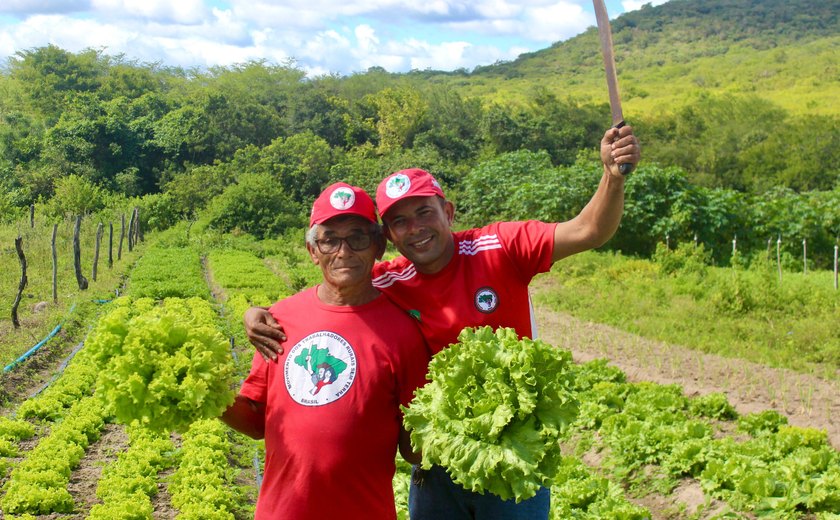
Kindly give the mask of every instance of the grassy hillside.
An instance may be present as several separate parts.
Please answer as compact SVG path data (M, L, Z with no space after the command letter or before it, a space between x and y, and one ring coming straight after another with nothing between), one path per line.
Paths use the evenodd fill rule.
M809 0L673 0L660 6L646 8L617 17L612 23L617 66L626 114L632 119L632 113L650 115L670 111L700 93L730 93L764 98L795 114L837 115L840 111L840 68L836 59L840 51L839 3ZM525 99L536 86L547 87L559 95L583 101L606 102L606 90L596 28L592 27L583 34L540 51L523 55L514 61L478 68L471 73L418 72L414 74L462 89L469 94L496 101Z

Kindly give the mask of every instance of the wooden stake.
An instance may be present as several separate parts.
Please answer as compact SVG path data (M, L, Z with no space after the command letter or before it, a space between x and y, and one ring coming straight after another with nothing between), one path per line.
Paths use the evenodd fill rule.
M108 264L109 270L113 265L113 223L109 221L109 234L108 249L109 251L108 256Z
M88 281L82 274L81 262L80 255L81 257L80 248L80 234L81 216L77 216L75 221L73 242L74 260L74 265L78 286L80 290L86 290L88 287Z
M838 251L840 248L838 245L835 245L834 250L834 286L835 290L838 290Z
M119 244L118 249L117 259L120 260L122 251L123 241L125 234L125 215L121 213L121 227Z
M30 204L30 227L34 229L35 225L34 222L34 218L35 208L34 204Z
M99 260L100 245L103 232L103 225L100 221L97 227L95 241L95 247L93 263L92 272L92 280L95 282L97 278L98 258Z
M20 327L18 316L18 309L22 296L23 291L27 284L27 273L26 275L27 265L22 246L22 237L19 235L15 240L15 246L21 267L21 277L17 294L12 306L11 312L11 316L14 328L16 329Z
M51 241L52 263L52 294L54 303L57 303L57 255L56 242L57 230L58 224L54 224L52 234Z
M135 226L134 220L135 214L133 210L129 219L127 235L128 245L128 251L130 252L133 250L134 242L133 243L134 237L134 224Z
M807 275L807 239L803 239L802 243L803 247L803 274Z
M779 283L783 282L782 281L782 271L780 255L781 240L780 235L777 241L777 262L779 279Z

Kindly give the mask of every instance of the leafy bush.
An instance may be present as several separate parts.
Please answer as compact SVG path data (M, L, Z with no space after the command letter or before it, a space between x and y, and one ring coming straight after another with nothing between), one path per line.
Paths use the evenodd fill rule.
M208 225L222 232L239 231L249 233L259 238L270 237L282 233L287 229L304 225L302 214L309 214L301 208L300 204L294 201L276 178L267 174L242 175L238 184L231 185L218 197L212 201L207 210Z

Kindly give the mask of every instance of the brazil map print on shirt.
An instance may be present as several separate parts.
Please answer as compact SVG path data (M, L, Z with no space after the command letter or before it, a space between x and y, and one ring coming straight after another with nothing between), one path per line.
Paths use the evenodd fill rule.
M349 390L355 379L357 367L355 353L350 345L341 335L328 331L319 331L308 336L297 343L291 350L285 360L284 371L286 388L294 401L305 406L321 406L336 401Z

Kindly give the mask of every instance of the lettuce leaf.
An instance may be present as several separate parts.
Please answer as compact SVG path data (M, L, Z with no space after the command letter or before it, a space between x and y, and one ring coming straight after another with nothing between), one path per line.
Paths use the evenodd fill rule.
M411 432L412 445L423 454L423 467L428 469L434 464L445 467L455 482L470 490L482 493L489 491L504 499L524 500L534 496L540 487L551 485L561 460L559 438L577 418L578 404L574 391L572 358L570 353L537 340L520 339L512 328L466 328L461 332L457 342L435 355L429 366L429 383L417 391L408 408L403 408L405 425Z

